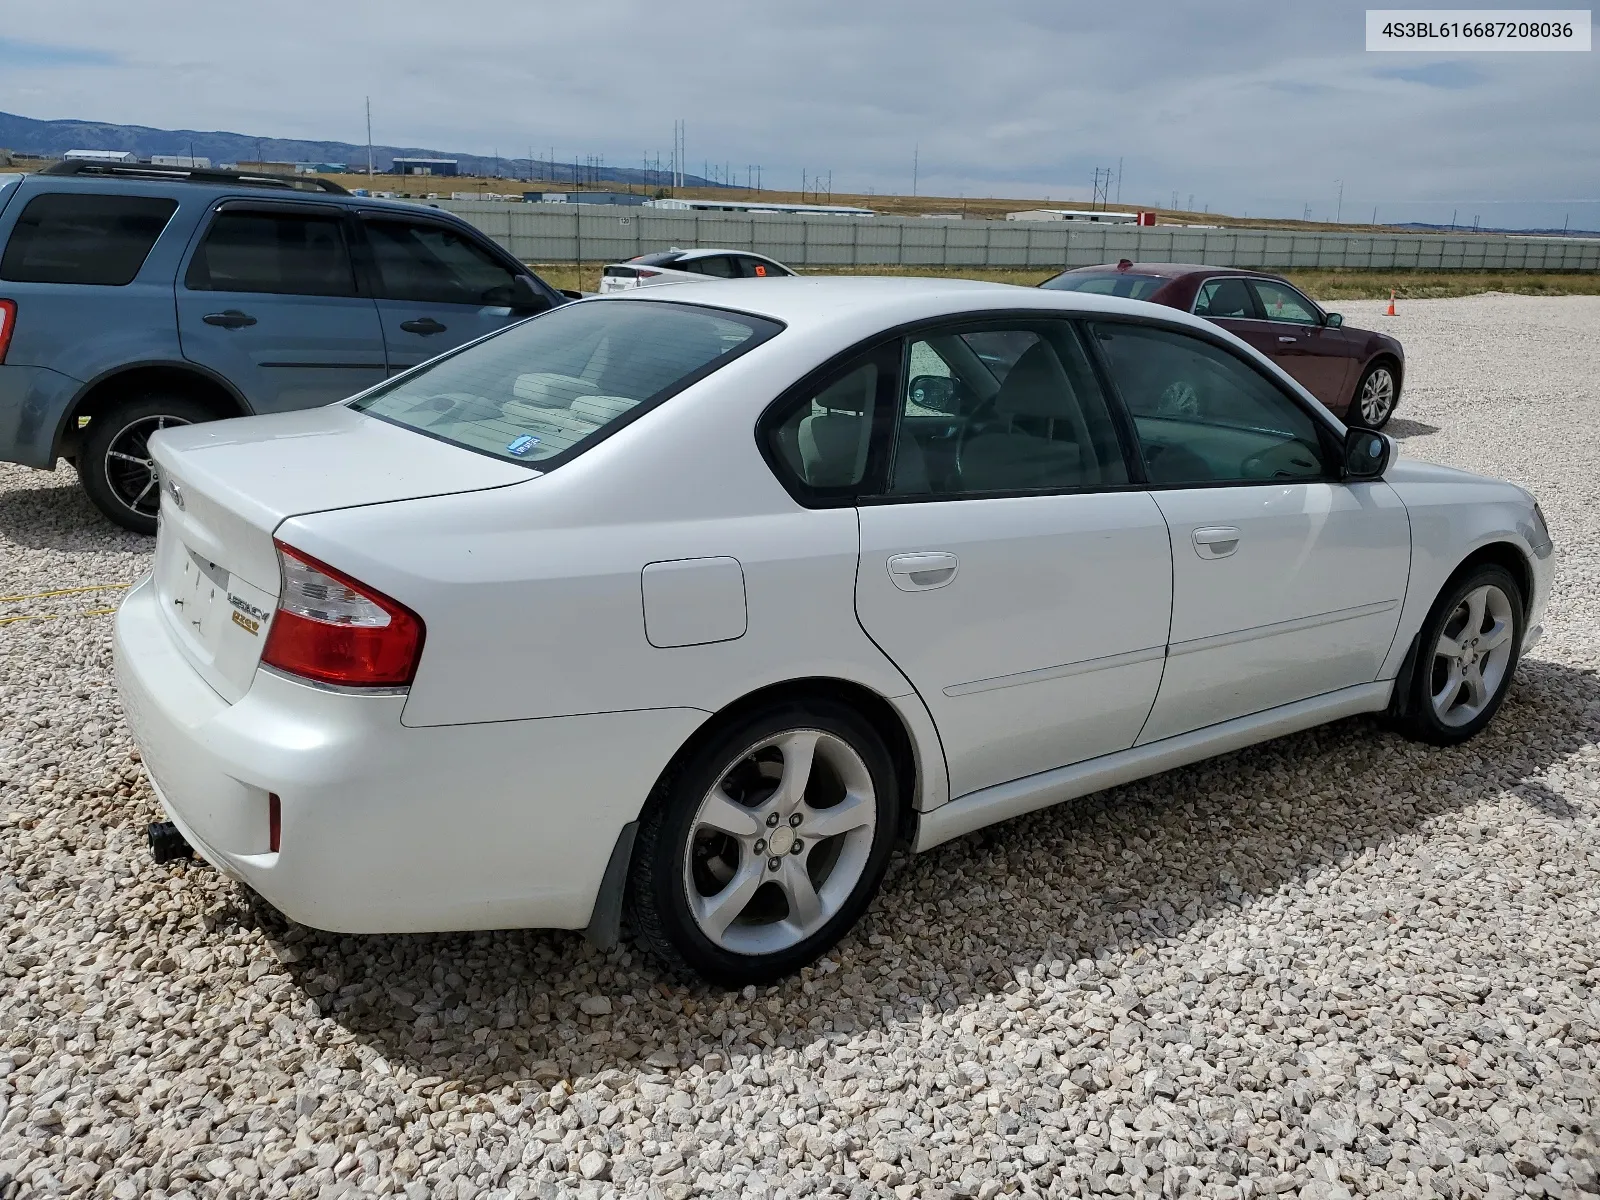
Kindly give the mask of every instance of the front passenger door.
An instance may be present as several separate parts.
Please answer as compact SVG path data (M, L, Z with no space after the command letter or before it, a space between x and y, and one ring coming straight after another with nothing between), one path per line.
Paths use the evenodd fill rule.
M1173 619L1166 668L1141 744L1375 680L1395 632L1410 570L1410 528L1406 508L1383 481L1343 483L1311 411L1235 352L1186 331L1104 321L1093 326L1094 337L1134 424L1150 490L1171 531Z
M368 214L362 215L390 374L399 373L455 347L528 317L529 312L514 309L513 283L517 274L501 257L463 231L442 223Z

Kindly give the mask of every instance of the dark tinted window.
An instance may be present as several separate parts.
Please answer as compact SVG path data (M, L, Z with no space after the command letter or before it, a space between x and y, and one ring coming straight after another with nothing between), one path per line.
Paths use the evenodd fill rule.
M505 263L470 236L441 225L384 220L366 220L365 225L380 279L380 296L398 300L476 305L505 305L511 303L513 272Z
M133 281L177 205L175 201L163 198L57 193L32 198L17 221L0 263L0 278L11 281L123 286Z
M1126 483L1128 476L1112 418L1085 353L1071 327L1063 322L1029 322L1012 327L943 330L914 339L909 347L889 492L904 495L957 495L1085 488Z
M366 394L351 407L475 451L534 465L594 442L641 407L656 403L776 333L780 326L764 319L677 304L596 302L563 306L456 354L447 355L381 391Z
M627 261L632 263L650 266L669 266L675 264L682 255L682 251L663 251L637 256Z
M1136 299L1148 299L1168 281L1162 277L1118 272L1086 273L1068 272L1039 285L1045 289L1092 293Z
M686 270L705 275L721 278L738 278L739 272L730 257L720 255L714 255L690 260L678 264L678 269Z
M1224 278L1205 281L1199 290L1193 310L1196 315L1214 318L1250 319L1256 316L1254 300L1247 283L1241 278Z
M737 256L735 260L740 270L742 277L763 278L771 278L792 274L776 264L751 256Z
M1148 476L1156 484L1206 484L1316 478L1325 474L1315 420L1277 386L1231 353L1203 339L1178 332L1135 325L1105 323L1094 327L1095 336L1106 354L1114 381L1133 417Z
M242 211L222 213L216 218L191 262L185 281L189 289L305 295L347 296L356 294L354 275L341 221L337 216Z

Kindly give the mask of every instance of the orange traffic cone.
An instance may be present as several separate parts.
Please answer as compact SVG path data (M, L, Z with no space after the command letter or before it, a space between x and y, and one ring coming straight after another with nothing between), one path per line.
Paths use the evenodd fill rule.
M1389 316L1397 316L1395 306L1395 289L1391 289L1391 295L1389 304L1384 315Z

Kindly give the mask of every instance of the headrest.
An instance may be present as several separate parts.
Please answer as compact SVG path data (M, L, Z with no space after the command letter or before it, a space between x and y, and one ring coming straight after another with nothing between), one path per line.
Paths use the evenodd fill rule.
M1028 349L1011 368L995 397L995 411L1001 415L1031 417L1058 418L1076 414L1079 410L1072 388L1053 350L1047 343L1040 341Z
M875 395L877 382L877 365L869 362L861 365L816 395L814 404L829 411L859 414L867 412Z
M596 394L599 390L597 385L581 378L550 372L534 372L519 375L514 382L513 393L516 398L544 408L565 408L577 397Z

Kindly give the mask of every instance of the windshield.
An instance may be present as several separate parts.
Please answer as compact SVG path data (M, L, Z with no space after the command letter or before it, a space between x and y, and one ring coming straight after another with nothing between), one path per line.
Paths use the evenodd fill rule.
M1159 276L1132 274L1124 272L1088 273L1068 272L1039 285L1047 289L1082 292L1143 300L1149 298L1167 281Z
M563 306L425 367L389 386L352 400L352 408L454 444L510 461L544 465L579 452L636 416L776 334L782 326L761 318L684 304L597 300Z

